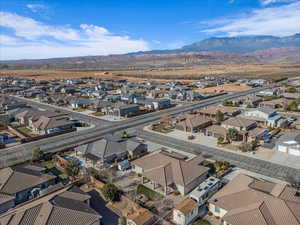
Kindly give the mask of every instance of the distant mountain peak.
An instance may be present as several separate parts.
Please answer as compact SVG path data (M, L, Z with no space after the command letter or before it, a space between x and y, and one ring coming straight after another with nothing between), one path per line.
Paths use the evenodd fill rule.
M231 53L240 54L244 54L254 52L271 48L290 47L300 47L300 34L296 34L292 36L282 37L283 38L270 35L258 35L230 37L217 37L209 38L198 42L192 43L194 44L184 46L177 51L221 51Z

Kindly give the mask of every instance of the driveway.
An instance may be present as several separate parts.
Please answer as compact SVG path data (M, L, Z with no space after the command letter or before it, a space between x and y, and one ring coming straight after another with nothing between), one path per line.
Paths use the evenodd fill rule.
M91 196L91 201L90 199L91 206L94 210L98 212L102 217L102 224L107 225L114 225L118 224L118 220L119 216L118 216L108 208L106 206L106 202L104 201L96 190L91 190L93 191L88 192Z

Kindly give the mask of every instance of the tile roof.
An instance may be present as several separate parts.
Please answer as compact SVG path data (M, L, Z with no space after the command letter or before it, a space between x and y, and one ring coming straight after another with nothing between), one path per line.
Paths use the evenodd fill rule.
M211 106L211 107L204 109L199 110L200 113L214 115L219 111L225 114L229 114L230 115L238 112L241 110L232 107L218 106Z
M0 205L4 203L8 202L14 199L14 197L13 196L1 193L0 194Z
M13 168L8 168L0 169L0 192L7 194L15 194L19 192L35 186L56 178L55 176L47 174L44 174L26 167L15 167Z
M199 115L195 115L193 116L188 116L185 120L178 123L178 124L183 126L184 127L188 127L192 128L207 124L211 123L211 120L210 120L204 116Z
M145 145L141 143L133 140L125 140L119 137L112 136L106 137L100 140L87 144L83 146L80 146L76 149L78 150L90 157L98 160L103 159L108 156L115 154L121 154L127 152L135 151L139 146L143 145Z
M196 201L190 198L186 198L177 205L176 205L175 209L176 209L183 213L184 214L186 214L190 212L197 207L198 207L198 205Z
M43 116L44 115L40 116L38 120L33 123L33 126L38 129L49 129L58 127L63 126L71 125L72 123L68 118L64 117L51 117Z
M256 123L256 121L243 118L239 117L234 117L236 118L230 118L222 122L222 124L236 127L242 127L242 128L250 126Z
M282 184L276 184L268 181L260 180L244 175L240 174L226 185L226 186L214 195L212 197L209 201L210 203L218 206L227 211L223 219L233 225L259 225L257 224L266 225L300 225L300 197L296 196L296 189Z
M17 208L0 215L0 224L3 225L93 225L102 217L82 201L73 200L74 196L71 198L65 198L59 197L61 202L58 204L57 200L57 196L63 195L65 191L69 192L73 190L68 187L48 195ZM68 203L64 203L65 200Z
M168 154L164 154L164 151L159 149L150 154L138 159L131 163L144 169L144 176L149 175L149 178L161 184L161 185L170 184L170 182L180 185L185 186L189 184L209 170L208 168L200 165L200 164L204 159L200 156L195 157L189 160L184 160L173 157Z

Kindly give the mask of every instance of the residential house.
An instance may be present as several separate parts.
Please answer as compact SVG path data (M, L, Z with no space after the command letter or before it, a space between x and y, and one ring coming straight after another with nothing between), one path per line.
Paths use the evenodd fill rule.
M147 98L143 99L137 99L135 102L135 103L143 106L149 110L158 110L170 107L171 106L171 102L170 99L156 99Z
M18 121L20 125L24 125L28 127L33 131L39 134L48 134L74 128L74 122L70 121L66 114L53 112L49 111L45 111L32 109L27 109L16 114L15 117L17 121Z
M250 109L244 112L243 118L244 117L248 119L257 121L258 123L268 127L282 127L286 126L288 121L285 119L274 110L270 108L259 108L255 109Z
M254 95L246 95L248 96L243 96L233 100L232 99L233 103L234 103L242 107L246 108L257 107L258 105L262 100L261 98Z
M186 115L185 113L186 118L185 119L181 119L181 121L176 124L176 129L181 130L187 132L194 133L199 132L203 132L205 128L211 125L212 125L212 121L209 119L207 117L196 114L192 114Z
M283 97L287 99L294 99L292 100L299 99L300 97L300 93L296 92L298 93L290 93L286 92L282 94Z
M195 221L198 218L199 214L198 205L196 201L190 198L187 198L183 200L178 204L176 206L173 210L173 222L178 225L188 225Z
M209 211L215 216L221 218L221 224L224 225L276 225L299 225L300 217L299 210L300 212L300 199L299 194L296 189L284 184L277 184L263 180L259 180L249 176L241 174L239 174L224 187L215 194L209 199Z
M142 100L146 98L144 96L143 98L140 94L134 93L130 93L126 94L122 94L121 96L121 100L129 104L137 103L137 99L142 99Z
M219 111L225 115L225 117L232 117L237 115L240 114L240 110L236 108L231 107L219 106L212 106L205 109L202 109L197 112L201 115L202 115L213 118L215 118L218 112Z
M267 89L265 90L259 91L256 95L261 97L266 96L277 96L278 92L278 90L276 89Z
M255 86L262 86L267 84L269 82L267 80L261 79L257 79L253 80L250 80L248 83L248 85Z
M300 133L296 132L289 132L284 134L277 140L275 150L279 152L283 152L294 156L300 156Z
M227 129L219 125L214 125L216 124L209 126L205 129L204 135L205 134L207 136L211 136L217 138L221 137L222 138L225 140L227 139L227 133L228 133Z
M278 98L280 99L275 99L273 100L260 102L259 105L260 108L269 108L273 109L280 108L286 108L291 102L290 100L283 98Z
M84 145L80 146L75 149L76 154L80 154L84 156L87 161L91 161L95 165L99 166L105 163L110 163L124 159L128 158L133 159L137 158L143 155L147 152L147 145L130 138L128 139L122 138L117 136L113 136L107 135L103 139Z
M113 106L111 111L107 113L109 114L109 115L117 117L129 117L137 115L141 112L140 110L140 106L136 104L131 104L127 105L122 104L118 105L115 105Z
M59 225L57 224L66 225L100 225L102 217L94 210L89 206L89 199L92 197L82 191L78 188L71 187L67 187L50 193L36 200L9 211L5 213L0 215L0 225L22 225L26 224L31 225Z
M66 94L75 94L77 92L76 88L70 87L65 87L61 88L60 92Z
M21 108L26 106L26 103L25 103L21 101L19 101L14 98L7 95L0 95L0 111L6 112L6 111L18 108Z
M200 206L204 205L209 198L220 189L222 185L221 180L215 177L212 176L208 178L192 191L189 195L189 197L197 202L198 206Z
M38 120L32 123L30 127L31 127L32 131L41 135L49 134L73 129L75 128L75 126L74 122L69 120L69 118L65 117L58 116L50 117L44 116L40 116Z
M167 151L162 149L158 149L152 153L135 160L132 163L133 170L137 173L142 175L142 183L157 191L159 191L166 195L175 190L179 191L182 196L186 195L207 178L209 169L201 165L204 160L201 156L197 156L193 158L189 159L182 155L177 153Z
M40 167L35 165L27 164L18 166L5 168L0 170L0 193L6 195L12 196L14 199L14 203L17 204L24 202L38 196L41 190L45 189L51 185L55 185L56 176L50 175L45 173L45 168Z
M70 104L73 109L86 108L87 108L93 104L93 100L86 98L75 98L71 100L70 103Z
M119 94L109 94L104 97L107 101L116 102L120 100L121 100L121 95Z
M97 112L101 112L106 113L108 110L109 107L110 109L113 105L113 103L111 102L101 100L98 100L94 101L94 102L91 107L91 109L96 111Z
M198 92L192 91L187 91L186 94L186 100L190 101L194 101L203 99L205 97L203 96Z
M253 129L249 131L248 130L247 136L247 140L250 141L254 141L258 142L261 141L265 142L269 142L270 134L269 130L267 129L257 127Z
M235 118L230 118L226 120L221 123L221 126L227 129L235 129L239 131L248 131L255 128L257 125L255 120L251 120L239 117L233 117Z

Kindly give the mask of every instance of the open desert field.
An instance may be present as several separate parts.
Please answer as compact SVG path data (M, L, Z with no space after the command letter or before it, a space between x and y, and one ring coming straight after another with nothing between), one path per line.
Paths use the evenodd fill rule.
M70 78L93 77L116 79L141 80L151 79L152 80L164 81L172 79L173 80L191 80L198 79L204 76L226 76L237 79L248 78L260 78L272 80L273 79L277 79L285 77L291 77L300 76L300 64L229 64L225 65L204 65L189 67L158 68L143 70L113 70L109 71L89 70L0 70L0 76L12 76L32 78L32 79L47 80L54 78Z
M244 85L224 84L226 85L221 85L213 87L204 88L202 89L198 89L194 90L195 92L204 93L212 93L229 92L233 92L246 91L251 89L251 87Z

